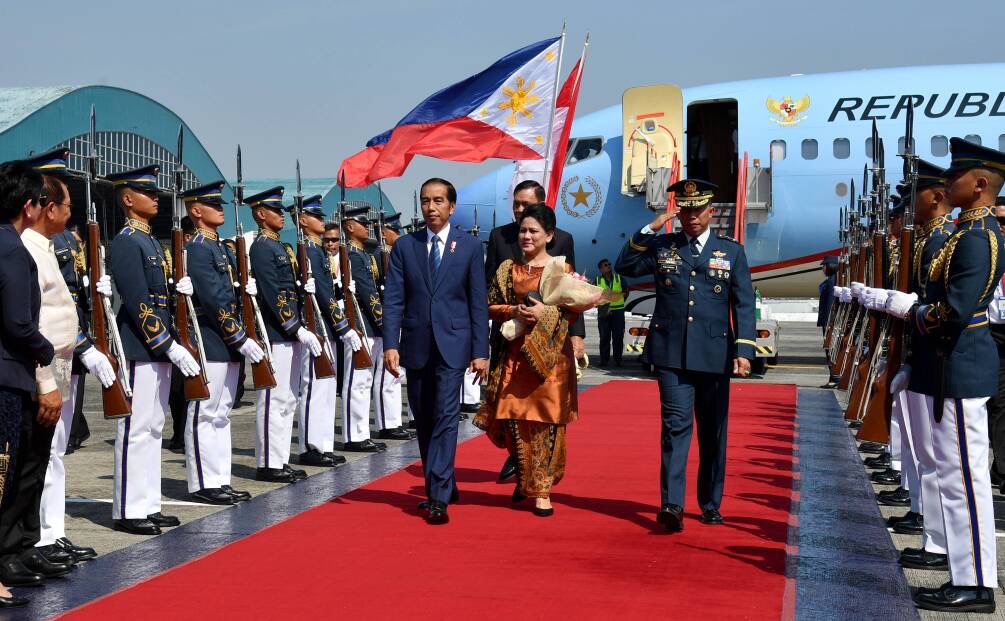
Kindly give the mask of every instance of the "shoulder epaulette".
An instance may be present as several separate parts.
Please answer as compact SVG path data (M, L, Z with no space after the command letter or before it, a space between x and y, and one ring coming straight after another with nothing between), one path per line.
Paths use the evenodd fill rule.
M723 233L717 233L717 238L720 239L732 242L739 245L743 245L739 241Z

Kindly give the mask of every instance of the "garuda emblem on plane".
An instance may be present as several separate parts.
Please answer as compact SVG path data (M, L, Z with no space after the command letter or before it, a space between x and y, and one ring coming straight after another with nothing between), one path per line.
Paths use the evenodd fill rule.
M773 113L771 120L781 126L790 126L795 125L806 118L804 113L810 106L810 96L805 96L800 99L795 101L789 96L785 96L780 102L770 97L766 100L766 106L769 111Z

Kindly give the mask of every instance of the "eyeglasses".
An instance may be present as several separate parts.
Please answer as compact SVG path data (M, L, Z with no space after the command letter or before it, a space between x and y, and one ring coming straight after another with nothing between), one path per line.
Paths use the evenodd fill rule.
M324 243L338 243L340 239L334 238L324 238Z

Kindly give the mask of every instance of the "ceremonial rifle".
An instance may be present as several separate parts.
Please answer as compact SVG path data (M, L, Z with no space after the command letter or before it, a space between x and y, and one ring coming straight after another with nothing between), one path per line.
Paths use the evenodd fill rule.
M839 242L842 247L838 264L835 274L835 286L842 286L842 275L843 265L847 260L847 234L845 209L842 205L839 210ZM834 340L835 330L843 307L838 300L832 297L825 329L824 349L830 352ZM851 179L850 194L852 205L855 200L855 182Z
M120 336L109 299L97 291L97 282L105 273L104 249L102 245L92 187L97 177L99 157L96 144L96 121L95 106L91 106L87 161L85 176L85 198L87 206L87 258L89 275L90 313L90 327L94 347L108 358L116 374L116 378L110 387L102 387L103 416L108 420L131 415L131 388L127 371L128 365L125 359Z
M314 357L314 371L317 378L326 378L336 376L336 370L333 365L331 351L324 319L316 300L315 295L304 290L302 307L304 322L308 330L315 334L322 346L322 350L318 356ZM296 192L294 202L295 222L297 234L297 256L299 263L300 279L304 286L312 276L311 264L307 255L305 235L301 225L301 221L303 206L303 198L301 176L299 160L296 160Z
M838 388L847 390L850 380L851 365L849 363L853 358L859 342L863 316L861 312L861 306L853 297L849 304L849 327L844 333L835 364L840 377ZM859 209L853 221L855 233L855 245L856 249L851 260L850 282L863 282L868 253L868 249L866 245L866 236L862 226L862 222L865 216L865 206L868 200L862 195L859 199ZM868 165L865 166L863 188L868 177Z
M242 321L247 337L262 346L265 356L261 361L251 364L254 389L258 390L273 388L277 386L272 363L272 354L267 332L256 298L247 293L247 287L249 276L247 245L240 219L240 209L243 204L243 189L242 158L240 145L237 147L237 183L234 189L235 234L237 251L238 279L241 291L241 303Z
M207 400L210 396L206 372L207 362L204 355L203 342L192 301L190 296L175 292L175 324L178 342L199 362L200 370L197 375L184 378L183 385L185 401ZM181 221L184 210L182 196L185 167L183 163L184 126L180 125L177 140L177 163L173 177L172 196L172 231L173 277L176 284L187 275L187 255Z
M390 248L387 246L384 234L385 218L382 196L383 197L379 181L377 185L379 203L378 226L377 238L382 260L381 264L383 277L386 279L389 267Z
M345 315L350 328L355 331L362 337L364 346L352 353L353 366L357 369L368 369L372 367L373 363L366 344L366 334L359 307L353 291L351 266L348 255L348 239L345 229L345 211L346 207L345 194L345 183L344 174L339 178L340 198L338 206L340 227L339 260L341 285L344 303Z

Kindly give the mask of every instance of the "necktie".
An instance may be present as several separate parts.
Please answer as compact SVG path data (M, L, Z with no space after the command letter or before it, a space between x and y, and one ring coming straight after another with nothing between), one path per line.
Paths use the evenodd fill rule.
M434 276L436 275L441 260L441 256L439 248L440 239L437 235L433 235L431 243L431 247L429 255L429 264L430 274Z
M689 243L691 250L692 257L695 258L699 257L700 253L698 246L698 242L697 238L692 238Z

